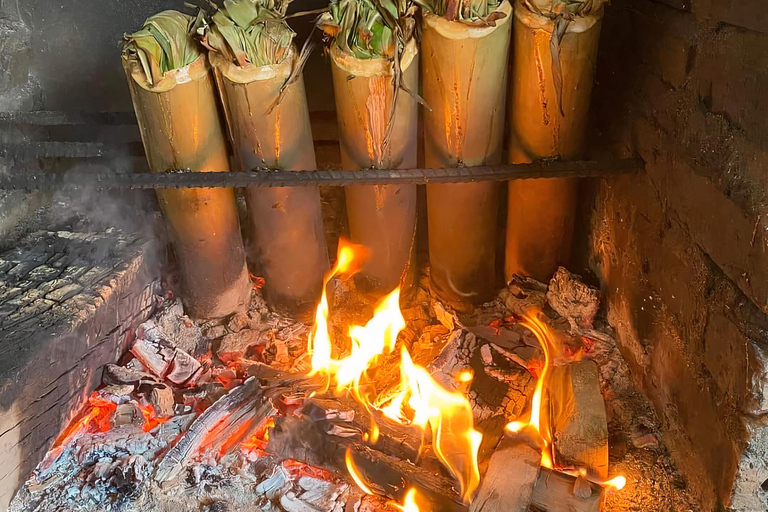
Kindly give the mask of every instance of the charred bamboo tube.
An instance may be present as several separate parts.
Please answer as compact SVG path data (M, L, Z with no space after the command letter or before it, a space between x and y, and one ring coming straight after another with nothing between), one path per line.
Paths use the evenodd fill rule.
M518 2L515 7L514 26L514 54L510 84L509 125L509 163L525 163L544 158L575 159L583 154L587 116L592 87L603 10L602 6L588 16L575 16L560 39L559 54L562 79L562 94L558 96L550 46L556 23L547 17L532 12ZM578 181L572 178L510 181L508 185L509 196L506 241L505 276L508 281L515 274L526 275L547 282L559 265L567 264L572 245Z
M425 165L430 168L500 164L502 155L508 52L509 48L511 5L505 0L497 10L505 15L492 26L480 27L430 14L424 14L422 44L422 69L424 98L430 109L424 111L425 149ZM429 248L432 285L439 297L458 309L466 309L493 297L496 290L496 233L498 221L498 184L490 182L427 185Z
M346 170L358 170L366 168L411 168L417 166L417 138L418 104L411 96L401 91L398 95L389 140L385 143L394 91L391 62L382 58L358 59L342 51L335 44L331 49L332 71L340 135L342 167ZM370 249L371 256L356 276L356 286L364 293L377 297L390 292L400 284L407 288L415 274L412 263L415 245L416 207L417 185L376 185L372 186L347 186L345 190L351 240ZM414 41L409 41L401 58L402 80L409 90L416 91L418 87L418 51Z
M232 189L216 189L156 190L181 272L182 300L188 315L199 318L219 317L248 308L251 286L247 270L234 193ZM226 144L217 108L213 78L206 58L202 56L186 67L166 72L161 80L150 84L136 57L124 56L123 61L143 142L151 171L160 172L177 169L189 169L194 172L229 170Z
M281 89L291 75L297 59L291 46L290 54L281 63L263 66L247 65L241 68L214 51L209 54L219 88L235 153L244 171L265 167L289 170L308 170L316 168L315 157L303 79L299 78L287 87L278 101ZM301 187L249 187L246 191L252 243L249 249L251 258L260 262L264 273L266 298L271 308L302 318L311 317L322 290L323 276L330 266L324 237L319 189L315 184Z

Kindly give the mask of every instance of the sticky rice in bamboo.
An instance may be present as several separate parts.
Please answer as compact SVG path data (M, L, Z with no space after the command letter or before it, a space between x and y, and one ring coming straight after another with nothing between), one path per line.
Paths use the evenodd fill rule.
M503 158L502 151L508 56L512 10L509 2L465 1L419 0L424 12L421 48L423 91L424 99L429 109L424 110L425 163L428 168L454 167L499 164ZM462 310L491 299L497 288L496 257L499 184L492 182L427 185L429 256L432 287L441 299Z
M227 0L212 17L212 22L203 39L205 45L211 49L209 56L218 85L236 158L243 171L263 168L302 171L316 169L316 164L308 110L299 56L293 44L294 33L284 19L288 2L267 0ZM248 187L247 192L250 237L249 252L251 259L259 262L265 279L265 296L272 309L303 318L311 318L322 289L323 276L330 266L324 237L320 196L318 186L297 187Z
M165 11L149 18L140 31L128 36L122 58L150 169L154 172L185 170L196 172L229 171L226 142L218 112L214 81L206 58L193 36L201 20L173 11ZM219 317L248 308L251 286L247 270L234 193L233 189L209 188L205 189L158 189L157 194L181 274L182 300L188 315L199 318Z
M574 159L582 156L589 103L591 94L603 9L602 0L553 2L549 0L518 0L515 7L514 26L514 46L510 86L509 123L509 163L524 163L546 158ZM559 265L567 265L571 250L577 199L577 179L562 179L517 180L509 182L505 275L508 280L515 274L530 276L542 281L548 281Z
M406 13L405 7L388 0L374 3L370 0L341 0L330 3L330 11L323 16L318 23L328 37L341 149L342 168L346 170L415 168L417 164L417 140L418 104L415 98L418 87L418 49L412 35L415 24L411 11ZM407 287L414 276L412 261L415 247L416 203L416 185L377 185L373 186L347 186L345 192L351 240L370 249L370 256L356 277L357 288L374 298L391 291L399 285Z

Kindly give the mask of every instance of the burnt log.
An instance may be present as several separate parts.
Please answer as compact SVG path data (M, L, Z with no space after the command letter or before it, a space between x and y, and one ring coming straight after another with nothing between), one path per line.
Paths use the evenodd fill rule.
M367 442L380 452L413 462L417 461L422 450L423 431L415 427L399 424L392 421L375 411L371 413L358 403L350 398L321 398L313 397L305 401L304 413L314 420L323 419L316 415L319 411L331 426L335 425L348 429L349 434L347 439L362 444ZM371 437L370 431L372 426L372 421L375 421L380 433L375 441Z
M254 378L250 378L244 383L223 396L201 414L192 424L189 429L179 440L174 447L169 450L158 465L154 477L157 482L163 483L174 479L206 442L210 432L222 427L220 423L228 423L230 416L234 415L244 406L249 407L254 403L262 403L262 392L258 380Z
M523 440L520 435L514 438L504 437L489 461L487 472L482 479L478 493L470 508L470 512L523 512L527 511L532 499L534 487L540 467L541 453Z
M106 232L41 231L28 235L0 254L0 400L3 404L3 412L0 416L0 448L5 464L0 474L0 510L6 510L14 493L21 485L100 382L104 365L116 362L125 351L127 334L147 318L155 306L160 277L154 243L136 236L110 230Z
M585 479L547 468L541 468L533 490L530 509L535 512L598 512L600 508L600 502L602 491L601 487Z
M591 328L594 319L599 309L600 303L600 292L595 288L589 286L580 281L578 277L562 267L559 267L550 282L547 292L547 299L551 307L559 314L568 320L573 333L578 332L579 328Z
M325 431L322 422L304 418L289 417L280 419L270 433L267 450L282 459L291 459L344 474L348 474L346 460L347 450L359 474L373 491L401 503L409 487L415 487L418 493L430 502L430 510L439 510L447 512L462 512L466 510L456 489L450 479L435 474L400 458L387 455L375 449L357 443L352 439L332 435Z
M221 342L217 351L217 355L222 362L227 363L243 358L249 348L262 342L261 339L263 333L259 331L247 329L242 329L238 331L228 334L222 338Z

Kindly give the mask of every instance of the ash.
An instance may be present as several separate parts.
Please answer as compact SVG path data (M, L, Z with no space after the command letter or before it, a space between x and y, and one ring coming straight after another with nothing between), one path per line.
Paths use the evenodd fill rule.
M276 452L270 436L276 421L299 415L313 390L306 387L310 361L306 349L311 327L271 312L256 289L249 311L216 321L196 322L185 316L181 302L169 297L160 298L161 307L136 333L131 349L117 364L105 367L102 386L91 394L88 405L78 412L13 500L11 512L190 510L213 511L356 512L387 510L387 498L366 495L339 466L314 454L301 459ZM531 308L541 309L568 350L595 361L600 369L600 388L606 403L611 465L622 470L629 480L627 491L606 495L604 511L689 510L680 479L666 452L651 406L636 390L609 329L594 317L600 297L579 283L577 300L571 298L565 281L549 286L526 279L515 279L495 300L464 316L454 313L433 297L426 275L402 312L407 324L398 341L410 347L415 362L426 367L437 381L449 389L462 389L456 376L469 369L476 377L467 391L477 427L484 434L479 463L483 472L508 422L521 416L530 403L536 381L535 361L542 356L531 332L516 323L520 315ZM338 403L312 402L312 414L327 422L326 437L346 442L368 422L355 407L341 399ZM328 324L344 326L373 310L352 288L351 282L335 286L335 312ZM383 360L375 375L382 391L400 378L394 356ZM435 477L447 480L450 475L414 440L418 461ZM409 442L398 442L386 455L409 459ZM659 492L670 497L669 507L659 507Z

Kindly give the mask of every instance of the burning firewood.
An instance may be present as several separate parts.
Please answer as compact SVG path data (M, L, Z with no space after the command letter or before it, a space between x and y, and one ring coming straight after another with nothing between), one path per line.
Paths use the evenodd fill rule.
M409 487L414 487L434 505L432 510L451 511L461 511L466 510L451 481L395 456L386 455L376 449L359 444L353 439L333 435L324 430L323 423L304 418L281 418L271 432L267 450L281 458L300 460L308 464L347 474L349 465L346 458L350 457L357 473L369 487L384 496L401 501Z
M576 467L586 469L591 477L605 480L608 476L608 430L604 402L600 389L597 365L591 361L585 360L562 366L554 366L550 374L548 386L554 454L554 460L558 467Z
M482 479L478 494L470 508L470 512L523 512L527 511L532 498L541 460L541 452L524 441L520 435L513 438L503 438L490 460L487 471Z
M242 421L249 419L246 415L241 414L236 417L236 413L244 407L250 408L253 403L260 404L271 409L271 404L262 402L262 391L257 379L251 377L242 385L232 390L226 395L219 399L193 422L189 429L159 463L153 479L161 483L169 481L176 477L188 463L206 443L209 433L217 428L221 431L232 428L236 422L227 423L232 416Z
M541 468L534 486L531 502L531 509L540 512L559 512L565 510L572 512L598 512L602 491L602 487L585 479L547 468Z
M394 422L378 414L374 417L363 407L358 403L348 399L328 399L312 398L307 400L304 410L310 417L316 420L326 420L330 426L337 425L345 426L355 432L347 438L360 444L368 442L378 450L386 454L414 462L418 460L422 447L422 433L416 428ZM371 438L370 429L374 419L379 430L375 440ZM322 418L317 418L316 411L326 415Z

